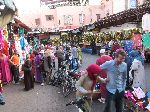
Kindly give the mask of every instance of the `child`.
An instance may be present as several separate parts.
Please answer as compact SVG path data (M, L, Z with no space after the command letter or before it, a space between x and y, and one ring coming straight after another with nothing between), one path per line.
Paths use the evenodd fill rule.
M2 83L1 76L1 72L0 74L0 105L5 105L4 98L2 94L3 89L2 88Z

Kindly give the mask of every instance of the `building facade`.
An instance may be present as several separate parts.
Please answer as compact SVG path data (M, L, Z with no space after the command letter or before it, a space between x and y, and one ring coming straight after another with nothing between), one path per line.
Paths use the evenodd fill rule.
M35 2L34 1L32 5L31 0L27 0L28 2L30 1L31 5L30 10L27 10L25 14L24 13L22 9L22 12L20 14L20 19L26 23L29 26L34 29L41 29L44 31L66 30L73 29L92 23L101 19L107 16L123 11L127 9L136 7L137 5L141 5L146 0L138 0L138 2L134 2L137 0L96 0L100 2L95 2L95 0L51 0L32 0L38 2L39 1L36 8L35 7L33 12L32 7L33 7ZM19 0L15 0L17 4L17 1L21 1Z

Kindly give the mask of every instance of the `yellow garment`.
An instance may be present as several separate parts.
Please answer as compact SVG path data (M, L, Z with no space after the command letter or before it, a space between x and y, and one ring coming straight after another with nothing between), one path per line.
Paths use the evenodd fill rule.
M78 54L78 58L81 62L82 60L82 52L80 47L77 48Z

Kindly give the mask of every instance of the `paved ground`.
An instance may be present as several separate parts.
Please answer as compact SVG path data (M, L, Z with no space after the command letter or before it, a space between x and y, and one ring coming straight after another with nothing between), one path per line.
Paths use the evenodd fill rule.
M4 87L4 93L6 100L6 105L4 106L0 106L0 112L78 112L76 108L77 107L72 106L68 107L65 106L66 103L74 99L74 94L71 95L67 98L63 98L63 97L60 93L60 89L49 85L41 87L40 85L36 84L34 89L30 91L26 92L22 91L24 87L22 83L21 85L8 85ZM90 54L84 54L83 57L83 64L81 68L83 69L91 63L95 63L95 61L98 56L88 55ZM96 100L93 104L94 111L92 112L103 112L104 105L100 103L97 101ZM150 70L148 65L146 65L146 84L148 89L150 90L150 81L149 83L150 75Z

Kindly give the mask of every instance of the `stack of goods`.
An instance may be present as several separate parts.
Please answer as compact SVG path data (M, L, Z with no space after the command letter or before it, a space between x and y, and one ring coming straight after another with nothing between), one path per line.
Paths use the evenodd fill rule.
M149 91L146 95L145 92L139 87L137 88L131 88L130 90L126 90L125 92L126 106L133 111L142 112L149 112L150 110L150 93Z

